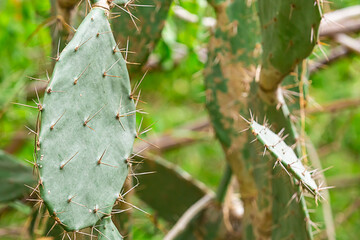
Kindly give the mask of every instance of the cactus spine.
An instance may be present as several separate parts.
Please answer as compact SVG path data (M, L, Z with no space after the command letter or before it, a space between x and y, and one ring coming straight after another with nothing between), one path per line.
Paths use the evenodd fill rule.
M132 146L136 136L135 123L135 107L130 88L130 84L125 62L114 40L108 20L109 7L107 1L96 1L91 10L82 23L73 38L59 56L42 105L38 103L41 114L41 128L37 145L38 150L37 159L40 176L39 184L41 195L48 210L58 224L68 231L75 231L88 227L96 226L97 222L110 215L114 202L120 197L119 193L128 174L128 166L127 161L132 151ZM108 220L104 220L107 225Z

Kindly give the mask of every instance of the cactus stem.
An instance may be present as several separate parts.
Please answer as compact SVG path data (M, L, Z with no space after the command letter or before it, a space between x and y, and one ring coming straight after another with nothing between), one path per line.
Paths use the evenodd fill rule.
M79 151L77 152L73 155L73 156L60 166L61 171L73 158L77 155Z
M50 130L53 130L54 127L63 116L65 114L66 110L65 110L61 116L57 119L55 123L51 125Z
M79 76L74 79L74 85L78 84L77 83L77 82L86 71L90 65L90 62L86 67L81 73Z

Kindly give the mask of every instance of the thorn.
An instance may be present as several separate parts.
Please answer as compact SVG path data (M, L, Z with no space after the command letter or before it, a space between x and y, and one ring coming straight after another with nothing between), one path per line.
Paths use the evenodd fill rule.
M75 199L76 195L75 195L73 196L72 196L69 198L67 200L68 203L71 203L74 197Z
M60 42L61 38L59 38L57 51L57 55L56 58L54 58L55 61L59 61L60 57L59 48L60 50Z
M26 128L30 131L29 134L32 133L38 136L38 133L33 130L25 125L24 124L25 128Z
M38 188L39 184L34 188L26 184L24 184L26 187L32 190L33 190L29 196L33 196L31 195L35 192L41 193L40 192Z
M49 234L58 223L56 220L55 222L46 235L46 238Z
M111 166L112 167L117 168L117 166L115 166L102 162L102 160L104 156L107 151L108 147L104 150L104 151L101 156L98 160L97 163L98 165L102 164L107 166Z
M254 117L252 113L251 109L249 109L250 118L250 122L253 122L254 121Z
M61 116L57 119L55 123L51 125L50 130L53 130L54 127L63 116L65 114L66 110L65 110Z
M139 93L137 97L136 98L135 107L136 109L139 101L140 101L141 91L140 89L139 92ZM143 103L144 103L144 102L143 101Z
M249 130L251 128L249 127L247 128L246 128L238 132L238 133L242 133Z
M84 121L83 125L86 126L87 126L88 123L102 110L107 104L106 104L98 110L94 115L90 116Z
M87 42L92 38L93 38L93 36L91 37L82 43L80 44L76 47L75 48L74 50L75 52L78 51L81 46Z
M40 101L37 89L35 86L35 92L37 97L38 103L37 103L33 100L37 105L37 106L40 112L41 111L43 110L43 107Z
M127 7L126 6L126 10L117 4L113 2L114 5L130 15L130 17L138 32L139 32L139 28L137 26L134 20L134 18L139 21L141 21L131 13Z
M77 30L75 28L64 21L61 22L75 32L77 32Z
M103 75L103 77L107 77L105 76L109 77L120 78L123 78L121 76L111 75L106 74L106 72L104 72Z
M109 33L113 33L113 31L105 31L107 32L98 33L97 32L96 37L98 37L103 34Z
M63 164L60 166L60 169L63 169L67 163L68 163L77 155L79 151L77 152L69 159Z
M102 233L100 232L102 231L100 231L94 227L92 228L95 229L98 233L102 235L109 240L112 240L110 239Z
M119 62L122 58L121 56L120 58L113 63L110 67L110 68L106 70L103 74L103 77L108 76L110 75L107 75L107 72L111 70L114 65Z
M136 83L132 91L131 92L130 96L132 97L135 93L139 87L146 75L147 75L148 71L147 69L144 74L140 80L140 81Z
M90 63L89 63L84 70L83 70L79 76L74 79L74 85L76 85L78 80L79 80L82 75L83 75L90 65Z
M267 146L265 145L263 153L263 158L265 156L267 148Z
M25 76L28 78L32 80L39 81L47 83L50 83L48 82L50 81L41 79L28 76Z
M136 206L132 204L127 202L120 197L117 199L117 200L130 206L148 215L152 215L150 214Z
M130 176L134 176L145 175L157 173L156 171L152 171L150 172L136 173L130 174Z
M116 50L116 47L117 49L120 43L120 40L115 46L113 49L113 53L114 55L117 51Z
M13 104L27 107L31 108L38 109L38 107L28 105L19 103L11 102L11 104Z
M273 167L273 170L277 165L278 164L279 164L281 160L278 158L277 158Z
M79 203L72 200L71 203L73 203L79 206L89 209L89 208L84 205Z

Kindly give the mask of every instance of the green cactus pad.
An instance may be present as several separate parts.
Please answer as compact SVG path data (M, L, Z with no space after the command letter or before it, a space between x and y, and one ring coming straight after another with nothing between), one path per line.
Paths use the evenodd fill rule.
M306 186L306 187L311 193L315 195L318 191L318 186L312 178L310 172L306 170L306 169L301 162L301 159L298 158L292 148L287 145L280 136L271 131L270 129L265 126L259 124L255 121L253 119L250 123L250 127L252 132L261 143L269 150L272 155L276 157L277 161L275 164L278 163L282 165L286 171Z
M101 220L100 225L97 230L98 234L98 240L121 240L123 239L121 235L112 221L110 217L107 217Z
M262 60L262 67L260 77L260 85L262 90L266 93L271 92L275 92L278 86L285 76L289 74L295 67L298 64L310 54L317 41L318 30L321 18L320 9L316 1L286 0L275 0L271 1L265 0L259 0L258 4L261 26L263 51Z
M35 183L35 179L32 174L31 168L21 163L21 161L17 159L13 156L8 154L1 150L0 151L0 180L1 184L0 191L0 203L8 202L16 200L22 197L26 196L30 189L25 186L25 184L30 186Z
M130 97L131 93L129 78L125 62L117 47L108 22L107 11L99 7L93 7L78 29L74 37L62 52L57 62L49 85L46 91L43 104L40 136L38 145L40 149L37 155L37 163L40 170L41 196L51 215L68 231L77 230L95 225L101 218L110 214L114 203L118 197L128 172L126 160L130 155L136 134L135 123L135 106L133 101Z
M130 3L129 9L133 15L132 17L127 13L123 13L118 17L114 18L112 21L112 25L116 39L118 39L122 47L125 47L129 40L129 50L136 54L129 54L129 55L127 60L134 63L138 63L141 65L133 64L129 65L129 69L130 75L135 74L146 62L150 53L151 53L160 39L162 30L164 28L166 19L172 2L172 0L137 0L136 4L145 6L137 6L136 8L132 8Z

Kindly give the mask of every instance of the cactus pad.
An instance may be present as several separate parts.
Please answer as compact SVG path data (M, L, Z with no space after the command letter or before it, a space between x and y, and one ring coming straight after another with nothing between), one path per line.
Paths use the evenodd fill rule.
M98 240L121 240L123 239L121 235L112 221L110 217L107 217L101 220L99 228L97 231L98 233Z
M306 170L306 169L301 162L301 159L298 158L292 148L287 145L280 136L271 131L270 129L265 126L259 124L255 121L253 119L250 123L250 127L253 133L256 137L270 152L277 159L275 164L279 164L290 174L302 183L311 193L315 195L318 191L317 185L311 176L310 172Z
M274 93L281 82L295 67L298 64L310 54L317 41L318 29L320 24L321 16L320 9L317 1L283 0L275 0L273 1L263 0L258 1L259 15L261 26L263 51L262 58L262 67L260 77L260 82L261 90L265 93Z
M131 96L130 84L125 62L117 47L111 31L107 16L107 10L99 7L93 7L92 11L88 14L78 29L74 37L58 57L53 74L45 95L42 110L41 128L38 145L37 163L40 171L40 186L41 196L51 215L68 231L78 230L87 227L93 226L102 218L109 215L128 174L127 164L126 160L131 153L134 140L136 135L135 124L135 106Z

